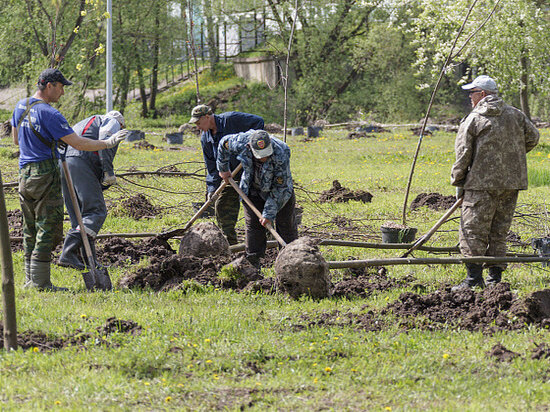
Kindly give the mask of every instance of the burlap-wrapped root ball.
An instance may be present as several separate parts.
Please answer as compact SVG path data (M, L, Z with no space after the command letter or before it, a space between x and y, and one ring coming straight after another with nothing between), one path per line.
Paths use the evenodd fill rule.
M303 295L308 295L315 299L329 297L331 284L329 277L329 271L328 264L322 256L314 240L307 237L302 237L289 244L281 251L276 260L274 266L278 288L285 291L292 297L296 299Z
M186 232L181 241L179 251L179 255L182 256L186 255L189 256L201 257L214 256L229 256L229 245L221 230L214 223L208 222L201 222L190 229Z

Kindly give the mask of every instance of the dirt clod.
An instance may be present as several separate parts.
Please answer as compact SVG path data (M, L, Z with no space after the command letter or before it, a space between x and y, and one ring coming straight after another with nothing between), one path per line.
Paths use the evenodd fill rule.
M373 196L369 192L361 190L353 191L342 186L338 180L333 180L333 187L330 189L322 192L319 201L322 202L335 202L339 203L343 202L347 202L351 200L360 201L364 203L371 202Z
M371 295L374 291L383 291L406 286L415 280L412 276L407 276L400 278L392 278L388 276L385 268L368 268L354 269L344 276L342 280L336 283L333 288L332 297L342 297L351 298L355 297L362 298L366 298Z
M133 148L136 149L153 150L157 147L150 143L145 140L141 140L139 141L133 145Z
M412 202L410 206L410 210L415 210L423 206L436 211L449 209L456 201L456 197L451 195L447 196L442 195L438 193L420 193Z
M129 216L137 220L144 218L150 218L157 215L161 212L157 207L153 206L144 194L141 193L134 196L124 200L120 201L120 207L115 208L113 215L117 216L124 215Z
M247 286L251 282L255 282L264 278L259 274L259 270L248 261L245 256L240 256L221 268L219 276L222 286L226 288L237 289L241 289Z
M213 222L201 222L186 232L181 241L179 251L180 256L187 255L200 257L215 256L229 256L229 245L221 230Z
M502 345L503 344L497 343L499 344L495 344L491 350L487 352L487 357L493 357L500 362L511 362L515 358L521 355L512 351L511 351Z
M158 259L170 256L176 253L166 241L156 237L148 238L140 242L133 242L123 238L114 237L98 241L98 260L105 264L109 264L115 266L120 266L138 263L142 258L152 256Z
M23 216L21 210L17 209L7 211L8 225L9 229L9 233L11 237L23 237ZM11 241L10 243L12 252L23 250L23 241Z
M306 237L302 237L288 244L280 253L275 262L274 268L277 276L277 284L280 289L285 291L295 299L303 295L308 295L314 298L324 298L329 296L331 283L328 275L329 273L328 264L322 256L315 242L310 238Z

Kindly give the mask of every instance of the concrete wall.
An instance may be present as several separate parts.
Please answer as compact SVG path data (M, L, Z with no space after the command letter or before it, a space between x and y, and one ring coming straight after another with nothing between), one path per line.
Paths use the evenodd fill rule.
M236 75L247 80L253 80L266 83L270 89L282 84L281 69L284 75L285 60L273 57L263 56L265 57L235 58L233 60Z

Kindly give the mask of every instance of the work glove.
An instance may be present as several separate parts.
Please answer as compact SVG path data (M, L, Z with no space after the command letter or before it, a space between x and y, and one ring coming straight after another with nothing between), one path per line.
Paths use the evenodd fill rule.
M104 140L107 144L107 148L112 148L116 146L120 143L125 140L128 133L128 129L122 129L115 133L111 136L108 138Z
M456 187L456 198L457 200L463 197L464 195L464 188L462 187Z
M107 186L117 185L117 179L115 175L114 174L112 175L107 172L104 172L102 183L102 185Z

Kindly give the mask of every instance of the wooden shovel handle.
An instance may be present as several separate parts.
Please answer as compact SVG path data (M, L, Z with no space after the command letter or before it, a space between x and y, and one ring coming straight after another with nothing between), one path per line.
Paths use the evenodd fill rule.
M228 181L235 190L254 212L258 217L259 219L262 218L262 214L254 205L233 179L233 178L229 176ZM287 244L282 238L275 230L269 222L265 226L272 234L279 243L283 247L287 245Z
M183 228L174 229L174 230L162 233L161 233L156 237L166 240L176 236L180 236L184 234L212 203L217 199L219 195L228 184L224 180L217 189L214 193L195 214L187 223ZM242 168L242 164L239 164L233 171L231 175L233 177L237 175Z
M447 221L447 220L462 203L464 197L460 197L452 206L437 222L430 230L413 244L400 258L404 258L408 256L411 252L415 250L422 245L428 240L429 240L434 233L438 230L441 225Z

